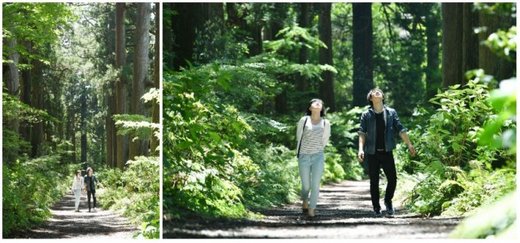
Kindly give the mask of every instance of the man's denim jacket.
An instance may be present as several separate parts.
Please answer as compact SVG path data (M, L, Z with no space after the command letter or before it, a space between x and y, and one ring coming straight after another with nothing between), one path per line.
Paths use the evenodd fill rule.
M375 154L376 140L376 120L375 111L371 108L365 112L361 115L360 124L360 128L358 132L359 135L365 135L364 153L369 154ZM385 151L389 152L393 150L396 146L394 139L394 134L397 132L402 133L408 130L401 124L396 111L393 109L385 106L384 109L385 131Z

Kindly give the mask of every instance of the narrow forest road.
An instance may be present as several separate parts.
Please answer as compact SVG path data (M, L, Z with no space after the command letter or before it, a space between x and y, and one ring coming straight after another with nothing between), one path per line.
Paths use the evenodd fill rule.
M132 238L133 233L137 231L136 227L131 225L127 219L114 212L97 208L95 212L88 212L88 208L85 194L82 195L80 206L80 212L74 212L74 196L70 192L60 201L51 208L52 217L41 225L27 231L13 233L9 238L32 238L43 239L52 238L99 239L112 238L117 239L128 238Z
M321 190L315 218L311 219L302 214L300 203L282 206L259 212L266 216L262 219L256 220L214 220L186 219L175 221L164 221L164 238L425 238L429 239L446 238L461 219L444 217L424 218L405 212L397 204L395 217L374 217L372 210L369 189L369 180L364 181L344 181L340 183L323 186Z

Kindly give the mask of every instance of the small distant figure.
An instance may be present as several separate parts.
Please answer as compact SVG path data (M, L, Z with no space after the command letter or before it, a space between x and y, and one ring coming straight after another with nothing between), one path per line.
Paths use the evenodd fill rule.
M90 166L87 169L87 175L85 175L84 182L87 193L87 200L89 211L90 213L91 211L91 196L93 199L93 210L95 213L96 209L96 194L95 196L96 190L96 185L98 182L93 170Z
M84 180L81 175L81 170L77 170L74 177L72 185L72 189L71 189L74 195L75 199L75 212L79 212L79 207L81 196L81 191L83 190L84 186Z

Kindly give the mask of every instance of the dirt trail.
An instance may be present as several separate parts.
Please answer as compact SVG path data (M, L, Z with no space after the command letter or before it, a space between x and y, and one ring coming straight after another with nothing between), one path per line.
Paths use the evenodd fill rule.
M301 203L282 206L258 212L266 216L258 220L215 220L185 219L181 221L164 221L164 238L425 238L429 239L446 238L451 230L456 226L461 219L444 217L424 218L406 212L396 205L396 213L393 218L385 217L375 217L372 210L369 189L369 181L347 181L322 187L316 211L317 216L311 219L301 213Z
M80 206L80 212L74 212L74 196L68 193L65 197L51 208L52 217L40 226L27 231L13 233L10 238L36 238L40 239L51 238L99 239L112 238L132 238L133 234L137 229L129 223L127 219L110 210L103 210L97 207L96 211L88 212L88 208L85 195L82 195Z

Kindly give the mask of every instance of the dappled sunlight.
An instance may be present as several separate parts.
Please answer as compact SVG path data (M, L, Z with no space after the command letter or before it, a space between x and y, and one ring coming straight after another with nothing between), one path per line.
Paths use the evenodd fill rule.
M54 205L50 210L52 215L47 221L40 226L23 232L17 232L13 234L14 238L80 238L78 239L93 238L97 239L104 238L132 238L134 233L139 230L130 223L127 219L110 210L105 210L98 208L94 211L88 212L85 195L82 195L80 206L80 212L74 212L74 199L73 195L69 193L63 197L63 199Z
M315 218L309 218L301 212L301 202L259 211L257 213L263 215L261 219L246 220L216 219L212 220L190 219L179 221L165 221L165 238L197 238L201 237L207 238L336 238L445 238L458 223L461 218L451 217L441 217L425 218L407 211L396 204L396 214L393 218L381 217L374 217L370 201L369 180L349 181L323 186L320 192L320 199L317 206Z

